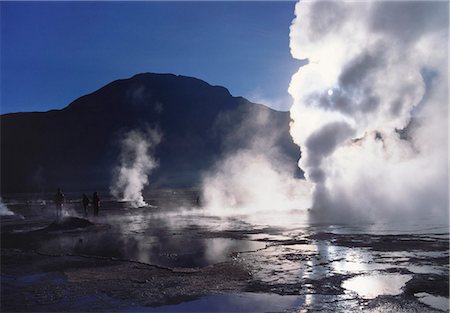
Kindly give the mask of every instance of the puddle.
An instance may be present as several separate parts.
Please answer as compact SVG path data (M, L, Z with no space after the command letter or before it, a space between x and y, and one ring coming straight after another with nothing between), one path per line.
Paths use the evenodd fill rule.
M288 250L297 251L298 253L305 254L312 254L317 252L318 250L316 245L310 244L293 244L295 245L290 245L286 246Z
M181 236L172 236L161 241L157 240L148 245L139 244L135 251L128 250L126 257L132 259L136 259L142 262L160 265L167 267L188 268L203 267L226 261L231 260L233 252L256 250L265 247L265 243L244 240L240 240L225 238L212 238L198 239L188 238Z
M341 261L336 261L332 262L332 269L337 273L341 274L356 273L360 273L368 271L379 270L386 269L390 267L389 265L377 263L370 263L358 261L339 260Z
M117 307L124 306L123 301L114 299L107 295L99 292L94 295L80 296L79 294L71 292L66 292L64 296L58 299L56 299L51 303L43 304L39 306L39 311L46 312L117 312Z
M231 294L209 295L193 301L184 302L179 304L156 307L133 307L123 312L270 312L291 311L300 308L305 302L304 297L294 296L282 296L274 294L245 293L239 294Z
M390 267L388 264L383 264L375 262L370 252L366 249L349 248L343 247L334 246L330 245L328 248L328 256L330 260L330 264L333 271L337 273L344 274L354 274L371 271L377 270L381 270Z
M49 253L68 253L117 258L131 260L173 268L192 268L203 267L226 261L231 260L233 252L251 251L263 248L267 245L263 242L225 238L195 238L178 234L160 234L160 236L146 236L142 234L131 236L126 236L119 234L104 233L100 234L82 234L78 236L62 236L42 244L38 251ZM114 242L117 244L111 245L99 245L99 242Z
M414 294L418 299L419 301L433 308L448 312L450 308L449 299L449 298L442 297L438 296L434 296L427 293L418 293Z
M391 274L381 274L377 275L363 275L354 277L344 281L342 287L346 289L357 293L361 297L367 299L372 299L378 296L383 295L397 295L402 293L402 288L412 277L411 275Z
M2 282L6 282L13 285L18 286L24 286L38 284L46 283L54 285L61 285L66 282L66 278L63 274L56 272L47 272L45 273L38 273L26 275L18 276L13 276L1 275Z
M404 267L413 273L426 274L442 274L444 273L444 269L440 267L436 266L427 266L425 265L421 266L409 265Z

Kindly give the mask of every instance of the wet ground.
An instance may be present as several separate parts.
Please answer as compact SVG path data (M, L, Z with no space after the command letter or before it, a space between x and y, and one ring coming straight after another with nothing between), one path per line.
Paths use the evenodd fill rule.
M413 223L339 225L315 223L308 219L307 212L293 211L275 215L271 212L257 211L248 216L240 212L214 214L195 206L195 191L160 191L149 196L150 207L132 209L126 202L104 201L99 218L89 216L85 219L77 202L69 200L66 206L66 219L54 224L54 207L44 197L29 196L4 199L8 206L17 215L1 217L1 311L84 311L145 312L312 312L447 312L449 307L449 226L423 222Z

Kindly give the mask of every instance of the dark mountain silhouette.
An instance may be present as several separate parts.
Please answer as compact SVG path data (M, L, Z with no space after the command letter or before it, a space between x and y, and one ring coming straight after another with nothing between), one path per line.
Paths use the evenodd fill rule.
M199 79L169 74L147 74L137 74L129 79L117 80L90 94L79 98L63 109L44 112L14 113L1 115L1 193L54 191L59 185L67 191L92 190L107 190L112 178L112 168L117 164L120 151L119 138L125 131L149 127L158 127L163 135L163 139L154 152L160 164L151 177L152 187L192 187L200 182L202 174L230 150L244 148L256 137L264 142L271 140L286 162L292 165L292 172L295 172L299 149L293 144L289 134L289 113L275 111L259 104L252 103L241 97L233 97L226 88L211 85Z

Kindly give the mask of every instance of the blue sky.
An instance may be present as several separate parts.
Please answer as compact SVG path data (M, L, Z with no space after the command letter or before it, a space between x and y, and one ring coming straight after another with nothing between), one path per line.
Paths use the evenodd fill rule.
M254 101L264 102L276 108L287 110L291 102L287 90L291 75L298 69L300 63L291 58L289 50L289 27L294 15L295 2L283 1L279 2L1 2L1 113L24 111L42 111L64 107L80 96L94 91L113 80L130 77L137 73L147 72L172 73L197 77L215 85L222 85L228 88L233 95L246 97Z

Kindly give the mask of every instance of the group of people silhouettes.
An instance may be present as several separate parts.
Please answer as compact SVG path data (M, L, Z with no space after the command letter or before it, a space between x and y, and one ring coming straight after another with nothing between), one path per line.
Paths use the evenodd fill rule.
M58 219L62 217L62 210L63 204L65 200L65 197L60 188L58 188L55 196L56 212L56 216Z
M58 188L56 193L55 196L56 212L56 216L58 219L62 217L62 211L63 205L65 201L65 197L61 189L62 188ZM99 192L94 192L92 197L92 201L93 215L98 217L100 205L100 199L98 193ZM85 217L89 216L88 215L88 209L89 205L91 202L87 195L83 192L82 199L82 203Z
M99 196L97 192L94 192L92 198L93 215L96 216L99 214L100 200ZM88 215L88 209L90 202L89 198L88 197L85 193L83 193L82 198L82 202L84 210L84 213L87 218Z

